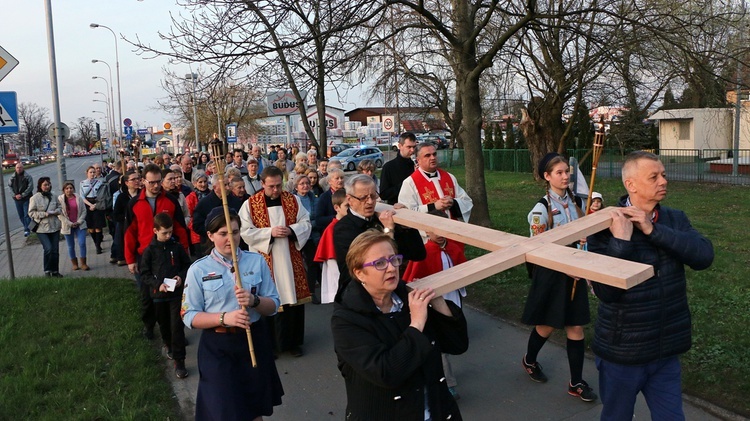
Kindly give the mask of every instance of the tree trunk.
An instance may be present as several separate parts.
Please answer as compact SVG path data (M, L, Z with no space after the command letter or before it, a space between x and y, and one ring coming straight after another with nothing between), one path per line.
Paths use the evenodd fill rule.
M529 104L527 110L523 111L523 117L519 126L526 140L530 153L531 164L533 169L537 168L538 163L544 155L550 152L554 152L563 153L564 145L560 145L560 140L564 131L564 127L561 119L562 113L562 104L556 100L545 100L538 97L534 97ZM536 169L534 173L534 178L539 179Z
M462 86L460 90L462 94L462 122L461 129L465 153L466 183L465 190L474 202L470 220L472 224L489 227L491 222L489 213L484 172L484 159L482 151L481 138L482 112L478 79L474 79L469 74L457 80Z

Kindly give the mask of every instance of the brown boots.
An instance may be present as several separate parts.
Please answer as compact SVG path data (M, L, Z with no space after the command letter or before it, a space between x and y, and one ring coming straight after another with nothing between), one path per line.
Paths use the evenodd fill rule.
M90 268L87 264L87 258L80 258L80 269L86 271L90 270ZM74 266L74 271L76 268L74 264Z
M79 269L78 262L76 258L72 258L71 260L72 266L72 270L74 271Z

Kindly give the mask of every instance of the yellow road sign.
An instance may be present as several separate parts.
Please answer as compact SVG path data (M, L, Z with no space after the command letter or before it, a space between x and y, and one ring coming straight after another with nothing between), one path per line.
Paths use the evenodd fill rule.
M0 81L16 67L20 63L13 56L0 46Z

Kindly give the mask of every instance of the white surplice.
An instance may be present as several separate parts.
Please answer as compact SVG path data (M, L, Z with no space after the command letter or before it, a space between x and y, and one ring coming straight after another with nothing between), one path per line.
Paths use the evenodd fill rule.
M273 264L273 275L282 305L297 303L293 271L288 238L273 238L273 243L271 233L272 227L287 226L282 206L275 206L267 208L271 228L258 228L253 223L250 211L250 199L243 203L239 213L241 221L241 237L252 251L270 254ZM295 223L288 227L294 231L296 238L294 246L297 250L301 250L309 238L312 230L309 214L301 203L299 198L295 197L298 209Z

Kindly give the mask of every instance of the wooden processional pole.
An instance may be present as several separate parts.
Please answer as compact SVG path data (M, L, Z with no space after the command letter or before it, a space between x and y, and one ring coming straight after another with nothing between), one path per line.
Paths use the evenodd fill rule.
M217 136L210 144L210 150L216 165L217 176L219 180L221 195L223 209L229 236L232 257L235 282L237 286L242 287L241 278L237 257L237 246L234 242L234 238L232 232L226 188L224 182L225 160L223 150L223 143ZM253 368L257 367L255 352L250 327L246 331L247 339ZM247 311L247 306L242 306L243 310Z

